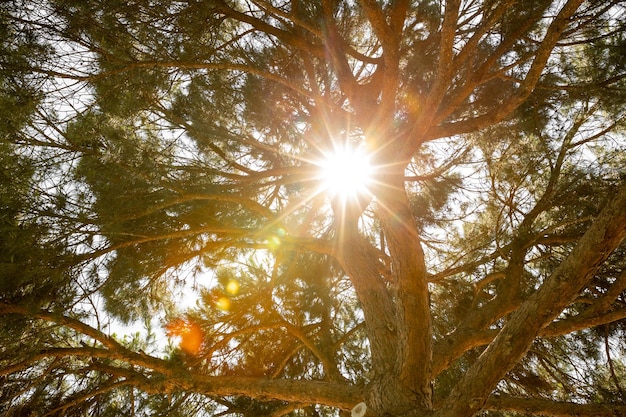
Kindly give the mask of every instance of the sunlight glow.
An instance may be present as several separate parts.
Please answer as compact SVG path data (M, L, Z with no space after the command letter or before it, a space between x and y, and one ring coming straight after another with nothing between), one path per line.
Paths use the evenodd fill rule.
M195 355L199 353L204 338L202 328L196 323L189 319L179 318L169 323L165 326L166 334L172 338L178 338L180 341L179 345L181 349L190 354Z
M331 197L349 198L353 198L360 194L366 193L372 179L372 168L370 164L369 157L366 153L359 149L353 149L346 147L341 148L336 148L333 153L325 155L325 159L318 163L321 170L322 187L329 192Z
M227 284L226 287L226 291L229 295L234 296L238 294L240 289L240 285L238 281L234 280L230 280Z

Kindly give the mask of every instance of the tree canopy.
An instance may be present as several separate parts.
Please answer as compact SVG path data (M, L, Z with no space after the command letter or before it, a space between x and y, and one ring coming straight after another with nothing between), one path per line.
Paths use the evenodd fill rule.
M9 416L196 416L610 416L626 415L626 104L626 6L619 0L312 0L199 0L171 1L15 0L0 2L0 413Z

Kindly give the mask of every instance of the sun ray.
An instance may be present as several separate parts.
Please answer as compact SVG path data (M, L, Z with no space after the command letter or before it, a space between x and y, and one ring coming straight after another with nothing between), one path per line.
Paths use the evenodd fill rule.
M373 171L368 154L360 148L355 148L347 146L336 147L330 152L324 154L322 159L316 163L320 171L321 186L331 199L338 198L345 202L350 199L355 199L362 195L369 194L368 188L371 184Z

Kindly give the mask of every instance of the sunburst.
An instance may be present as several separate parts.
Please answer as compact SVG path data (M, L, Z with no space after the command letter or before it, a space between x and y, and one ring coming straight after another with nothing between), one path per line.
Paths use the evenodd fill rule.
M355 199L360 196L368 193L368 189L371 184L373 169L370 162L369 155L360 148L353 148L346 146L334 148L331 152L324 154L322 159L316 163L320 170L320 175L322 190L327 193L331 199L338 198L344 201Z

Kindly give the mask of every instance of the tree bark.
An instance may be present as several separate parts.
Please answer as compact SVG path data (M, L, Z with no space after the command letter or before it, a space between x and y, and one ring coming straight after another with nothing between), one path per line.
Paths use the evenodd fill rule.
M489 398L485 406L485 410L502 411L515 411L523 413L532 413L538 415L549 417L569 417L573 416L582 417L614 417L626 415L626 405L620 404L581 404L534 398L518 398L500 395Z
M540 331L556 318L566 306L572 302L602 264L626 236L626 183L614 198L599 215L581 239L576 247L539 289L516 310L500 333L460 381L437 412L436 416L470 417L483 408L489 394L506 373L515 366L528 350Z
M320 381L294 380L233 376L215 376L205 375L158 358L150 356L142 352L138 353L126 348L114 339L97 329L70 317L40 309L35 310L19 305L0 302L0 315L15 314L41 320L70 328L97 341L100 346L94 347L88 346L48 349L31 356L26 360L3 368L0 376L6 374L37 365L39 361L50 357L97 358L105 359L106 362L91 361L87 368L115 375L128 381L134 386L148 393L160 394L176 392L181 389L210 396L223 396L240 395L258 399L269 398L291 402L309 404L322 404L349 410L364 399L362 387L345 383L339 383Z

